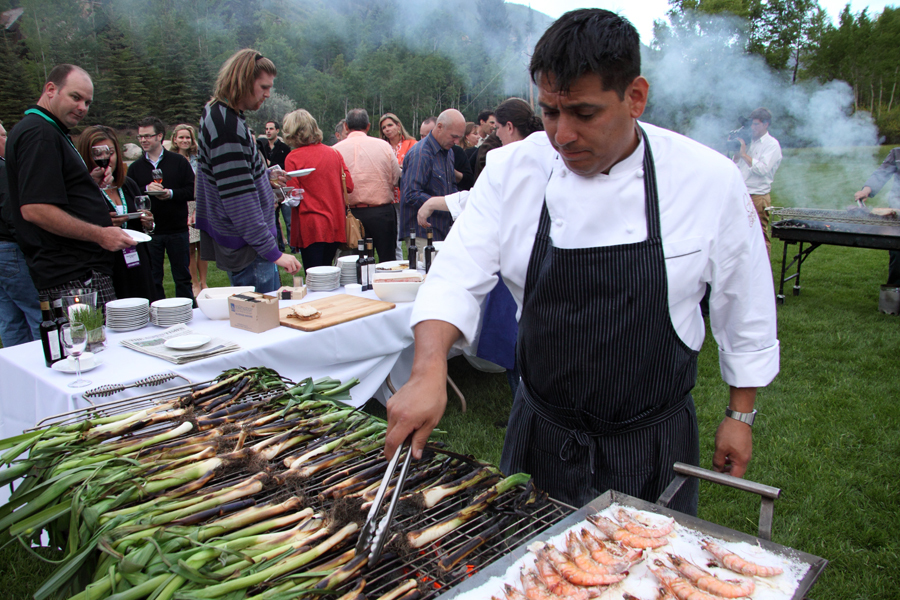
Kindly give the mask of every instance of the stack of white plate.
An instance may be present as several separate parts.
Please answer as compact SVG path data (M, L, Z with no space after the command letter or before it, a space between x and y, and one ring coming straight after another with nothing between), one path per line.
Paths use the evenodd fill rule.
M331 291L337 289L340 285L342 267L323 266L306 269L307 285L309 291ZM355 269L354 271L354 282L355 280Z
M345 286L348 284L358 283L357 279L356 266L359 257L352 255L338 257L338 265L341 269L340 274L340 285Z
M188 298L171 298L156 301L151 304L150 317L150 322L157 326L168 327L183 323L187 323L191 321L193 316L192 299Z
M127 298L110 301L106 303L106 326L113 331L130 331L138 329L145 326L149 320L149 300L142 298Z

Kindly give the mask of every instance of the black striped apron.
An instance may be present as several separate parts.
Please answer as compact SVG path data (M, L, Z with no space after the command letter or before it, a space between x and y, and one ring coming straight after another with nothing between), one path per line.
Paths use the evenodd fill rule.
M697 354L680 339L671 322L654 165L647 135L641 130L644 141L644 182L648 238L641 243L592 248L568 249L554 247L550 238L550 218L545 199L528 268L517 345L517 356L522 378L512 410L501 461L504 473L530 472L538 486L557 499L579 508L610 488L649 501L655 501L674 476L673 462L699 463L698 431L691 392L696 380ZM698 487L695 483L684 486L669 507L696 515Z

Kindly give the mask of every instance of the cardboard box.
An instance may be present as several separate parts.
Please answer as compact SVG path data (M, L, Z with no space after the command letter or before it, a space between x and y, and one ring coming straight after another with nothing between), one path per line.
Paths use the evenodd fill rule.
M303 298L307 295L307 286L301 285L302 286L295 287L283 286L276 291L276 295L279 300L299 300Z
M260 333L280 326L279 311L279 300L275 297L255 292L245 292L230 296L228 300L230 325L236 328L256 333Z

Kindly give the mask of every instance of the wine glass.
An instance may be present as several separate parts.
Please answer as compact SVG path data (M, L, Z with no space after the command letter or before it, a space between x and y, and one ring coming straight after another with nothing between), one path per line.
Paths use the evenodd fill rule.
M157 168L152 170L151 176L154 182L161 185L163 181L163 171Z
M75 388L84 387L91 384L91 381L87 380L81 378L80 358L86 347L87 341L87 332L84 323L69 322L62 325L61 328L62 340L68 355L75 357L77 378L67 386Z
M91 155L94 162L97 166L104 170L109 166L111 158L111 148L107 145L99 145L91 147ZM104 186L104 189L109 189L109 186Z
M149 212L150 208L150 197L145 195L134 196L134 201L135 209L140 212L143 213ZM144 232L148 234L152 232L152 229L148 230L149 229L144 225Z

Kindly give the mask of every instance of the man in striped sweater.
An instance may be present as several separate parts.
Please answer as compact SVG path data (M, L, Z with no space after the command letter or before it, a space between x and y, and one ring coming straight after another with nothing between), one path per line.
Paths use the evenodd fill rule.
M215 261L218 268L226 272L233 286L254 286L258 292L271 292L280 287L278 265L290 273L299 272L300 264L294 256L278 250L274 209L275 201L264 161L244 120L243 110L258 110L270 93L277 72L273 63L255 50L245 48L233 55L220 69L213 98L203 109L198 139L199 155L196 196L197 203L196 226L201 232L200 251L202 259Z

